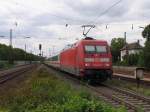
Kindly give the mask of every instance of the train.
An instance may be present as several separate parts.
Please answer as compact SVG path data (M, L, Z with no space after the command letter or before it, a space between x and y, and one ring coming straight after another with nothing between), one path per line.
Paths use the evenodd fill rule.
M113 71L112 68L112 57L109 45L108 45L107 41L103 40L97 40L90 37L85 37L87 38L82 39L71 45L69 45L65 48L56 56L50 58L50 61L47 62L47 64L60 70L63 71L67 72L78 78L86 80L90 82L103 82L107 80L107 79L111 79Z

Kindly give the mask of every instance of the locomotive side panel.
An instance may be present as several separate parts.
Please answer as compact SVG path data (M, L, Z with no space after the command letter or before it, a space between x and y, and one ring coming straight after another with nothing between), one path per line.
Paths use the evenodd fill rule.
M72 74L75 74L76 72L75 68L76 64L76 49L75 48L71 48L66 50L62 52L61 51L60 58L60 66L61 70L68 72Z
M81 42L77 45L76 52L76 75L80 77L83 77L84 75L83 71L84 65L84 57L83 44Z

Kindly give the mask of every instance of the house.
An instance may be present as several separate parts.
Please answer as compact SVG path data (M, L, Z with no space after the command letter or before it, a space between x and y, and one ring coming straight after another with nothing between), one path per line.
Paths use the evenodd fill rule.
M133 43L128 44L128 42L121 50L120 48L121 57L121 61L123 61L123 57L126 55L135 54L139 53L142 49L143 48L140 44L138 39L138 41Z

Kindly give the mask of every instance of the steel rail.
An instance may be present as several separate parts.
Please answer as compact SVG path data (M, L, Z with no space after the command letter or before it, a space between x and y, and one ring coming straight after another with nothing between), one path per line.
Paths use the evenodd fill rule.
M4 83L17 77L28 71L33 67L35 66L33 65L26 65L26 66L19 68L14 69L9 71L8 70L4 71L3 72L1 76L0 74L0 84L4 84ZM16 69L17 69L17 70L16 71Z

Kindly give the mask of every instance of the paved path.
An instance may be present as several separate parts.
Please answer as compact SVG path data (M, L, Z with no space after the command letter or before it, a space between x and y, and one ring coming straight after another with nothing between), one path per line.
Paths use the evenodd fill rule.
M116 73L112 74L114 75L122 77L125 77L133 79L135 79L135 76L128 75ZM145 78L141 80L146 81L150 82L150 78Z

